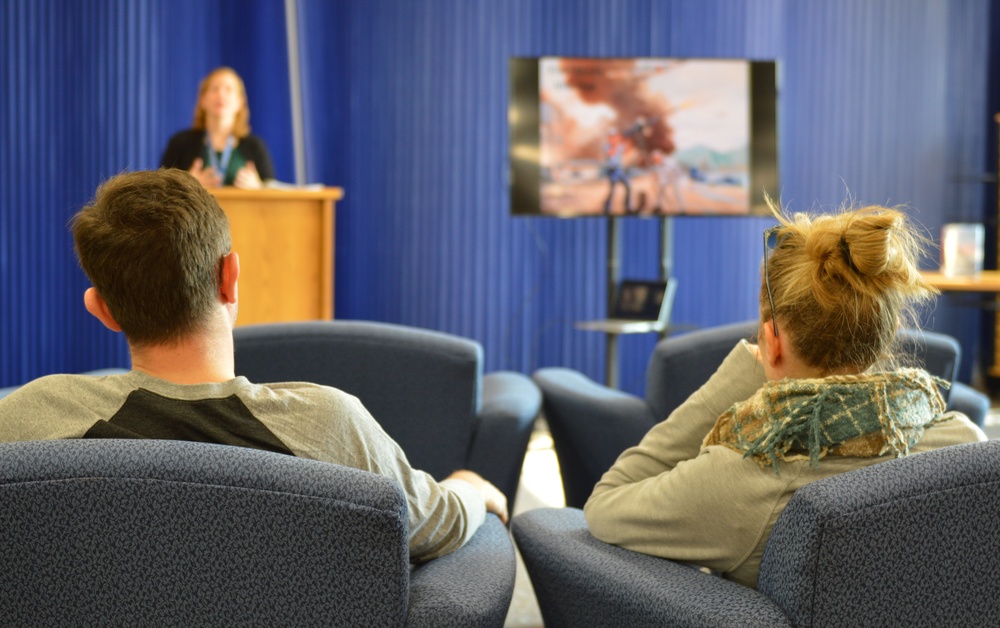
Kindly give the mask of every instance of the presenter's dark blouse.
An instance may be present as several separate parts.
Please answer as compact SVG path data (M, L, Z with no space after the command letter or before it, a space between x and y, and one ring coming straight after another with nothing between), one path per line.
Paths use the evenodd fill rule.
M196 129L190 129L176 133L171 137L161 159L161 167L189 170L195 159L200 157L206 166L211 163L208 153L209 148L205 141L205 131ZM232 185L237 172L248 162L253 161L262 182L274 178L273 165L267 147L261 138L252 134L240 139L233 151L224 178L224 185Z

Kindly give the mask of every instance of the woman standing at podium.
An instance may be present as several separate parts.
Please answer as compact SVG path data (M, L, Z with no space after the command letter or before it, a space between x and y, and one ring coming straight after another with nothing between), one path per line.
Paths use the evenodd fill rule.
M196 103L192 128L173 134L161 158L161 167L184 169L191 173L207 188L229 185L245 189L259 189L265 181L274 178L273 165L266 146L262 139L250 133L249 119L250 115L244 82L232 68L220 67L208 74L201 82Z

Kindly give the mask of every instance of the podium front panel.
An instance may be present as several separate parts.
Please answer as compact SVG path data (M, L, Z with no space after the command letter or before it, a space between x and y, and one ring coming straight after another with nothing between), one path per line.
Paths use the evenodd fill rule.
M232 250L239 254L240 274L238 285L239 307L237 325L308 320L328 320L333 318L333 283L334 201L343 195L337 187L320 190L259 190L253 191L222 188L213 192L229 219L232 238Z

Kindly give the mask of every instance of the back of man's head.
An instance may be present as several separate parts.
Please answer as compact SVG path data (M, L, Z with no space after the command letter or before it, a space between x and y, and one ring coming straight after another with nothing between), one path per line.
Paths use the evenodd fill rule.
M93 200L73 217L71 227L79 263L131 344L138 345L171 343L200 328L219 297L221 262L231 246L228 220L215 199L193 176L180 169L126 173L110 178L99 187Z

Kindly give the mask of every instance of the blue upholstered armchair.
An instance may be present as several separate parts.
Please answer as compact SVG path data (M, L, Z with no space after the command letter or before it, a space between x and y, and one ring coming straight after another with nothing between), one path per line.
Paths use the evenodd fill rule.
M757 591L684 565L599 542L588 532L582 511L573 508L532 510L514 517L511 528L531 579L547 628L566 626L968 626L1000 626L1000 571L995 567L1000 545L996 514L1000 509L1000 441L987 441L916 454L811 483L799 490L779 517L764 552Z
M648 430L664 419L706 381L740 339L753 337L757 330L757 321L748 321L693 332L661 340L656 346L647 369L645 399L600 385L577 371L565 368L546 368L538 370L532 377L543 392L544 414L552 435L559 462L567 505L581 508L604 472L608 470L622 451L639 443ZM960 357L960 347L953 337L934 332L905 330L901 332L901 352L908 353L931 373L953 384L952 388L943 391L949 408L963 412L974 422L982 426L989 409L989 398L968 386L955 381Z
M515 563L512 544L502 523L492 514L465 548L410 570L408 561L406 501L398 485L384 477L341 466L239 447L156 440L65 440L0 444L0 617L5 625L187 625L502 626L513 591Z
M358 397L387 433L401 445L412 465L442 479L458 468L467 468L480 474L504 492L511 507L514 502L530 435L541 404L541 393L528 376L513 372L497 372L483 375L482 348L477 342L453 335L393 324L355 321L328 321L324 322L280 323L238 327L235 332L236 373L256 382L307 381L336 387Z

